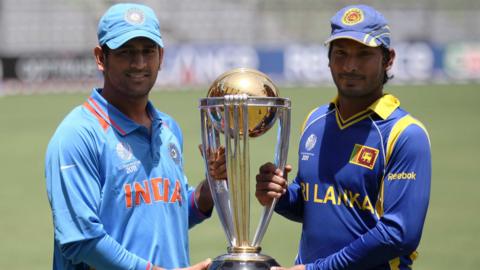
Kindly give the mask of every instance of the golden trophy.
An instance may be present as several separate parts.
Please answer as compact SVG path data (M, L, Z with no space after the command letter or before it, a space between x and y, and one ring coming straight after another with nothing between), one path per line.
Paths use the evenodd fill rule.
M209 174L207 158L205 158L206 174L215 205L216 210L229 244L226 254L216 257L210 266L208 270L240 269L244 270L255 269L263 269L268 270L272 266L278 266L277 262L271 257L260 253L261 249L260 244L272 215L277 200L266 206L261 206L250 189L251 182L250 175L250 155L249 140L265 133L278 121L278 131L276 140L272 143L275 149L274 160L275 165L282 170L286 167L290 129L290 100L278 97L278 89L266 75L256 70L245 68L239 68L227 72L218 77L208 91L207 98L200 99L201 127L203 150L204 157L220 147L224 147L227 167L227 179L215 179ZM263 208L257 228L252 239L250 231L251 205L258 205Z

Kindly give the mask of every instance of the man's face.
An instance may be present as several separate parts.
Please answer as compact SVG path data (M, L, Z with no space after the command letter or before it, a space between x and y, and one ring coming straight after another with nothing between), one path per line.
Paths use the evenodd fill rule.
M146 38L135 38L130 40L117 49L109 51L104 60L104 65L105 87L110 89L121 95L129 97L143 97L148 95L156 80L162 59L163 51L154 41Z
M329 65L333 79L337 87L340 96L353 98L358 97L367 97L380 96L382 92L384 75L386 70L390 68L391 63L386 63L384 59L382 49L378 47L369 47L355 41L348 39L339 39L331 42L331 52Z

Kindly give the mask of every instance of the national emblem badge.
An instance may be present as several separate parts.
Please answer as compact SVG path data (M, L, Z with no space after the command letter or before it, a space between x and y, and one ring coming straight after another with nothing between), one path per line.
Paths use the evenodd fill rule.
M356 144L355 144L354 148L350 157L350 163L365 167L371 170L372 170L374 166L379 153L379 150L374 148L362 145Z
M357 8L351 8L346 11L343 16L342 19L343 24L348 25L354 25L359 23L363 21L364 17L363 11L361 9Z
M130 24L133 25L140 25L144 23L145 21L145 16L143 11L139 9L135 8L128 9L125 13L124 19Z

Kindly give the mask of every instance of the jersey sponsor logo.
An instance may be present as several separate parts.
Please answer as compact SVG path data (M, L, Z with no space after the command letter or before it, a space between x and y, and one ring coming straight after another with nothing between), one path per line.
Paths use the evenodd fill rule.
M379 153L379 150L374 148L362 145L356 144L355 144L354 148L350 157L350 163L364 167L369 169L372 170L374 166Z
M367 195L362 196L361 194L348 190L337 191L333 186L329 185L324 192L318 190L320 189L318 184L314 184L312 189L310 183L304 182L301 183L302 195L305 202L311 202L319 204L328 204L336 206L344 205L348 207L370 212L371 214L375 214L375 210L372 203L370 199Z
M169 150L170 156L174 162L178 165L180 162L180 153L177 147L174 143L170 143L168 147L169 147Z
M346 25L354 25L359 23L363 21L364 17L363 12L361 9L357 8L349 8L344 14L342 18L342 23Z
M391 181L398 180L415 180L416 178L416 172L401 172L399 173L389 173L387 176L387 180Z
M122 160L126 161L130 160L133 156L132 149L130 145L128 143L124 142L119 142L116 146L116 150L117 154Z
M307 151L311 151L314 147L316 143L317 139L317 136L315 134L311 134L307 139L305 143L305 148Z
M172 184L168 178L153 178L148 180L144 180L140 182L136 181L130 184L124 184L124 196L125 200L126 208L131 208L134 206L138 206L142 204L152 204L153 202L174 203L182 203L181 188L181 184L179 180L177 180ZM170 190L170 187L174 185L173 190Z

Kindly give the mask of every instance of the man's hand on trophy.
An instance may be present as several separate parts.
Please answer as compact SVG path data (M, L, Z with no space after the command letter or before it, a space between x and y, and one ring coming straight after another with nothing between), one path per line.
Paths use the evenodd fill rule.
M181 268L177 268L174 270L206 270L209 266L211 263L211 259L205 259L205 260L189 267ZM165 270L165 268L157 267L159 266L155 266L151 269L154 270Z
M259 168L259 172L256 177L256 192L255 194L258 200L263 206L271 204L274 198L280 198L286 191L288 174L292 169L291 165L286 165L285 170L283 171L275 167L272 163L268 162Z
M270 270L305 270L305 265L296 265L294 266L289 268L281 267L271 267Z
M208 171L209 175L218 180L223 180L227 179L227 171L226 164L225 147L221 146L216 149L209 149L206 151L208 166ZM202 147L204 146L200 144L201 145L198 146L203 158L203 152Z
M181 269L184 270L205 270L210 266L211 262L212 262L210 258L204 260L203 261L189 267Z
M227 179L227 174L226 161L225 150L224 146L220 146L220 147L207 153L208 165L209 174L215 179L219 180L223 180Z

